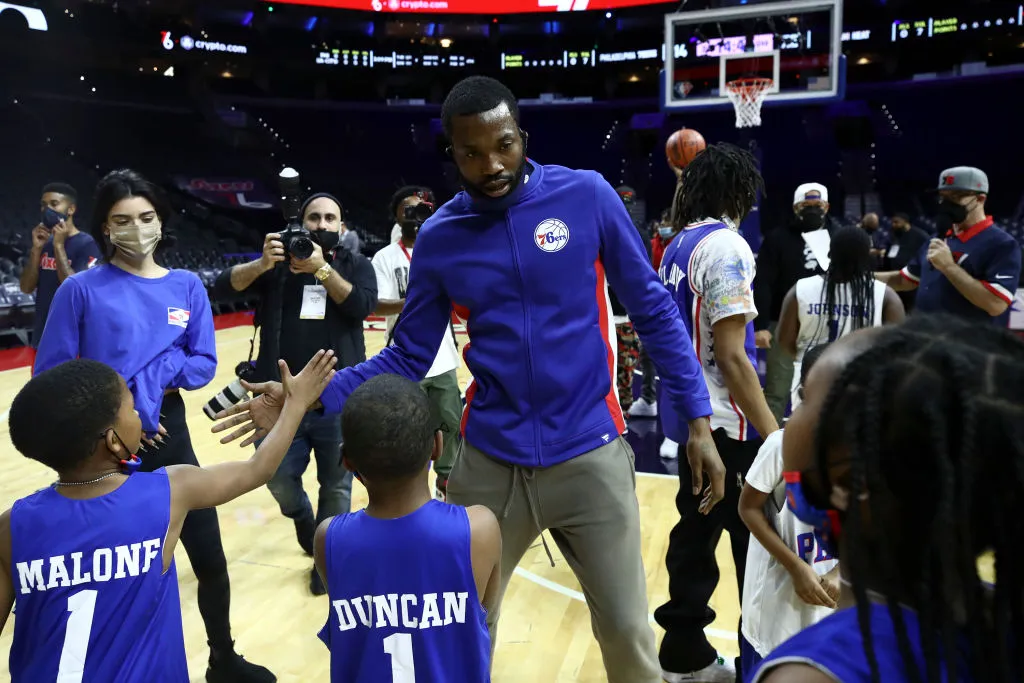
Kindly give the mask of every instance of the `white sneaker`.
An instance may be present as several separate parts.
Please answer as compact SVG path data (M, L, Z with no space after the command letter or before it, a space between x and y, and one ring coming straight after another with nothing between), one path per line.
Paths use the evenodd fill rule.
M641 398L633 403L628 412L629 417L650 418L658 417L657 402L649 402Z
M662 459L667 459L671 460L677 458L679 445L678 443L666 437L661 445L659 454Z
M666 683L736 683L736 673L733 661L725 659L719 655L713 663L698 671L682 674L662 671L662 677Z

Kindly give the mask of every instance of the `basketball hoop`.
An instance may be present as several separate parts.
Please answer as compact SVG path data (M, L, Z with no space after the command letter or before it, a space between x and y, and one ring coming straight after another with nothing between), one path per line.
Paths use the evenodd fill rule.
M774 81L769 78L745 78L731 81L726 84L727 95L734 106L736 114L736 128L757 127L761 125L761 109L763 101L774 85Z

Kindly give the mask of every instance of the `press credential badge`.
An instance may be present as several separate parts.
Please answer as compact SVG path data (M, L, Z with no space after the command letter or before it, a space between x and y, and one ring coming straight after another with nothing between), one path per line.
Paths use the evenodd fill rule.
M303 298L300 313L300 319L322 320L325 318L327 293L325 287L321 285L304 285Z

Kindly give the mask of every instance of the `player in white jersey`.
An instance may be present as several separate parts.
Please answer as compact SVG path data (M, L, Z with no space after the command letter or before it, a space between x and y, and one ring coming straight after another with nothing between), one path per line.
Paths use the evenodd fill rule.
M747 473L744 488L739 500L739 514L753 536L749 542L742 596L742 618L740 647L743 671L749 674L763 658L787 639L831 613L839 593L838 560L830 554L819 540L811 526L798 520L786 504L786 489L783 473L783 430L779 430L766 439ZM801 387L812 365L827 347L827 343L814 346L806 352L799 381Z
M667 631L659 652L665 682L733 683L737 677L733 665L724 661L702 632L715 618L708 603L719 577L715 550L724 528L729 532L738 585L742 589L749 534L736 511L745 473L756 456L762 439L779 428L764 396L757 376L753 321L757 314L752 289L755 267L753 252L736 228L749 212L763 181L751 153L727 144L710 145L686 167L674 204L673 221L681 230L666 250L658 272L674 298L692 340L711 397L713 438L726 468L726 493L722 504L706 512L691 487L691 470L683 457L679 462L680 489L675 501L681 517L671 534L667 556L670 600L655 611L656 621ZM659 413L667 437L683 444L687 435L677 431L670 401L659 401Z
M832 236L829 254L830 263L824 276L816 275L799 280L788 292L783 302L777 336L780 344L794 359L794 377L791 395L792 409L800 404L798 390L802 359L806 351L813 346L834 341L858 329L900 322L906 317L902 301L893 289L874 279L871 236L859 227L849 226L837 230Z

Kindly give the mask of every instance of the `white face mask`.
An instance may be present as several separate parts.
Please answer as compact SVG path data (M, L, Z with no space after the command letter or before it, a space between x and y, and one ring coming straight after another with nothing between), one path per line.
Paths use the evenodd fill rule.
M109 238L113 246L125 257L134 261L140 261L154 252L162 236L162 226L158 220L151 223L138 226L127 226L116 229L110 229Z

